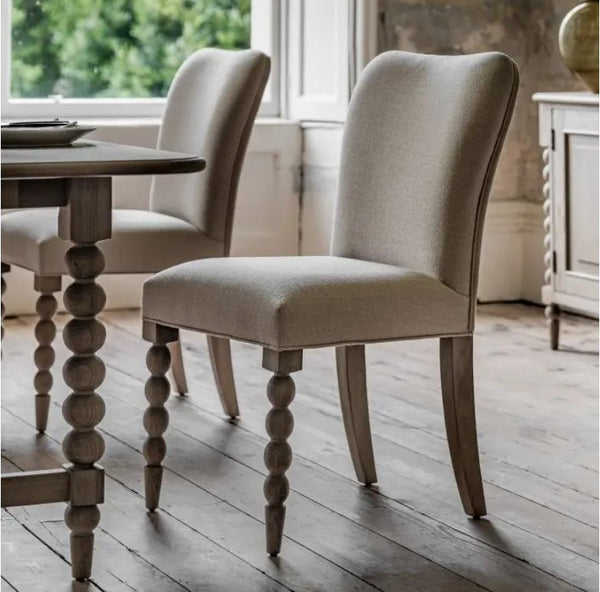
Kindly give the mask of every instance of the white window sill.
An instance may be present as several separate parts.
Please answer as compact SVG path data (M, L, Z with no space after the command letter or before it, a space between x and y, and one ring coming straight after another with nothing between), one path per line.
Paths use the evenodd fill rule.
M85 118L80 117L75 119L83 125L88 125L98 127L159 127L162 119L158 117L103 117ZM258 117L256 120L256 125L265 126L276 126L299 125L301 124L296 120L277 117ZM3 122L20 121L30 119L32 120L36 118L30 118L9 117L3 118Z

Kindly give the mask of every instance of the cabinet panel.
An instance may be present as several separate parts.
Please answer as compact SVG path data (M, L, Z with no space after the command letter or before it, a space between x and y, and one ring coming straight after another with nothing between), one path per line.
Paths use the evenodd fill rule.
M552 229L552 240L555 262L553 285L556 292L594 300L598 298L598 133L598 111L560 105L553 108L552 121L555 144L551 159Z
M599 249L598 226L599 213L598 200L598 188L599 184L598 169L599 150L598 145L598 137L588 135L568 134L566 138L566 164L567 168L566 183L566 197L567 245L566 269L567 273L590 275L598 277Z

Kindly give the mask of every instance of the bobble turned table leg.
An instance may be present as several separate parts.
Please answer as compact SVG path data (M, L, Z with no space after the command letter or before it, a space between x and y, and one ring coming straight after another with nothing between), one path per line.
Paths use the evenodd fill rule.
M79 581L91 577L94 535L93 531L99 520L100 514L97 504L104 502L104 471L97 464L104 452L104 440L95 428L104 417L105 407L102 398L97 391L105 377L105 364L96 354L105 342L105 328L95 317L102 311L106 299L104 291L95 280L104 269L104 256L95 243L110 238L112 221L110 177L69 178L64 182L66 205L59 208L58 225L58 237L75 244L65 254L65 263L73 281L64 292L63 300L65 307L72 317L63 329L63 339L66 346L73 354L63 365L63 379L72 391L63 404L63 416L72 429L63 439L63 452L70 464L65 467L69 472L69 501L64 520L71 531L71 557L73 577Z
M94 280L104 268L104 258L100 250L94 245L74 245L66 254L67 266L75 280L65 291L64 304L73 317L65 326L63 334L65 344L73 354L64 364L63 376L66 383L73 391L65 400L63 406L63 417L73 428L63 440L63 451L66 458L72 463L69 467L72 472L71 498L65 514L65 521L71 532L71 553L73 577L79 580L91 577L94 529L98 523L100 514L96 503L102 502L102 493L88 487L94 473L103 471L94 464L101 458L104 452L104 442L102 436L95 428L105 414L104 401L95 391L103 382L105 375L105 366L101 359L95 355L105 342L105 328L95 317L103 308L105 301L104 291ZM75 487L76 481L82 484L82 490L78 491Z

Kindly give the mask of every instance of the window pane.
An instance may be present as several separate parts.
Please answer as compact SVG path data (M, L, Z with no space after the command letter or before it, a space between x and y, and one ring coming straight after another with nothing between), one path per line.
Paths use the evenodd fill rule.
M12 17L11 74L11 97L42 98L57 94L67 98L141 98L166 96L170 82L179 66L187 56L202 47L245 48L250 46L250 0L13 0Z

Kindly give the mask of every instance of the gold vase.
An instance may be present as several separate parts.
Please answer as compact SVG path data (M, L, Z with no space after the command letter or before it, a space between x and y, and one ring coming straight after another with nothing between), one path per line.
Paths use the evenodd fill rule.
M598 49L599 35L599 5L598 0L587 0L576 6L568 12L561 24L559 32L559 50L565 64L592 92L598 93L599 55Z

